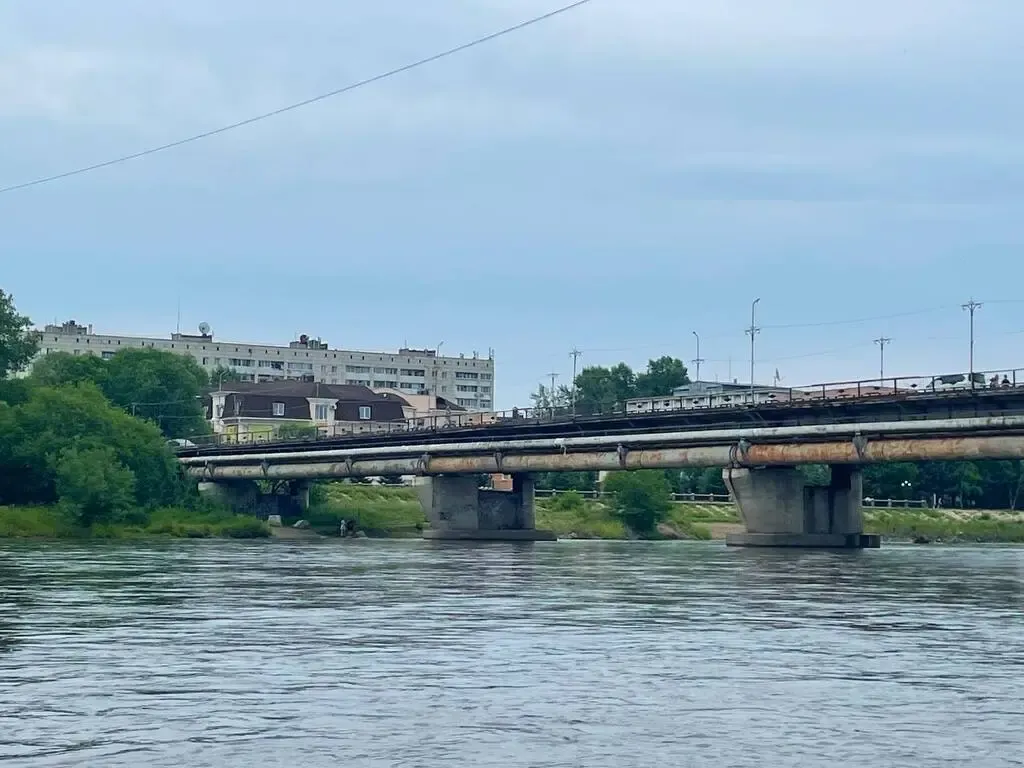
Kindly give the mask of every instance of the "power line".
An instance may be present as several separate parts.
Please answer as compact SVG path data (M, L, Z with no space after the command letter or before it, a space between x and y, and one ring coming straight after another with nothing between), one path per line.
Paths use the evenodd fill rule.
M587 4L593 0L578 0L572 3L433 55L336 89L256 116L144 150L60 173L1 188L0 193L11 192L75 176L130 161L195 142L280 115L334 97L440 60L569 12Z
M766 329L789 329L823 327L857 324L867 322L928 314L952 308L952 304L922 309L889 314L851 319L803 323L768 325L762 327Z

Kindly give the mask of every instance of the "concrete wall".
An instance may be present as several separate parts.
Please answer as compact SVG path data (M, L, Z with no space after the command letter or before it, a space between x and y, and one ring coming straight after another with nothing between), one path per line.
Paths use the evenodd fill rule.
M478 488L476 477L469 475L445 475L424 479L415 487L432 529L424 534L428 538L544 540L555 538L551 533L535 530L534 481L527 476L518 474L513 477L513 488L507 491Z
M862 479L859 469L846 465L832 465L829 486L813 486L806 483L797 469L785 467L749 469L743 468L727 468L723 470L723 478L737 506L740 517L746 528L746 533L729 535L727 543L740 546L877 547L877 537L863 535L863 518L861 509Z

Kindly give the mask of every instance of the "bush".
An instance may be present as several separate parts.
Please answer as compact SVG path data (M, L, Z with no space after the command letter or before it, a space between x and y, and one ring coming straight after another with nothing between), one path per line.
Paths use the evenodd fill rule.
M577 491L569 491L555 495L551 498L547 505L553 512L572 513L582 512L585 506L585 501L582 495Z
M251 517L238 517L233 520L224 524L221 528L221 535L225 535L230 538L241 539L267 538L272 535L268 525L262 521Z
M136 483L134 474L118 460L112 449L104 447L80 449L73 447L62 452L56 466L56 490L60 503L71 512L77 524L88 527L101 522L115 522L124 520L134 505Z
M629 529L638 534L648 535L654 532L658 523L665 519L672 506L670 485L664 473L656 470L637 470L611 473L604 484L605 490L613 496L615 513Z

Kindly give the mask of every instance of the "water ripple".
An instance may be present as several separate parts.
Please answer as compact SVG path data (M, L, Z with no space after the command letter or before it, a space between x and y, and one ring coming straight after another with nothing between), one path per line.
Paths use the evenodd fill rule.
M455 546L422 542L170 542L155 544L0 544L0 762L26 768L41 766L353 766L512 766L612 768L667 766L1024 766L1024 550L1009 548L890 548L862 553L731 551L717 545L566 542L528 546Z

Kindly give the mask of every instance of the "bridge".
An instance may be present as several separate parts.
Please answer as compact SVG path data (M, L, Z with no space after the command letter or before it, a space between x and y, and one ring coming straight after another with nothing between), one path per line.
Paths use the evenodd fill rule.
M179 459L204 490L242 507L258 501L257 480L283 481L301 505L311 480L389 475L414 475L422 478L417 490L432 528L424 533L428 538L530 540L554 538L535 528L532 472L585 471L719 467L747 531L728 538L730 546L877 547L878 538L863 533L861 466L876 462L1024 458L1024 377L1012 376L993 386L975 384L945 389L902 386L831 385L822 388L820 397L801 396L757 403L578 418L504 414L481 426L397 431L383 434L341 437L312 442L195 446L179 450ZM828 486L809 486L795 467L802 464L829 464L832 474ZM476 474L501 473L513 476L512 491L479 489Z

